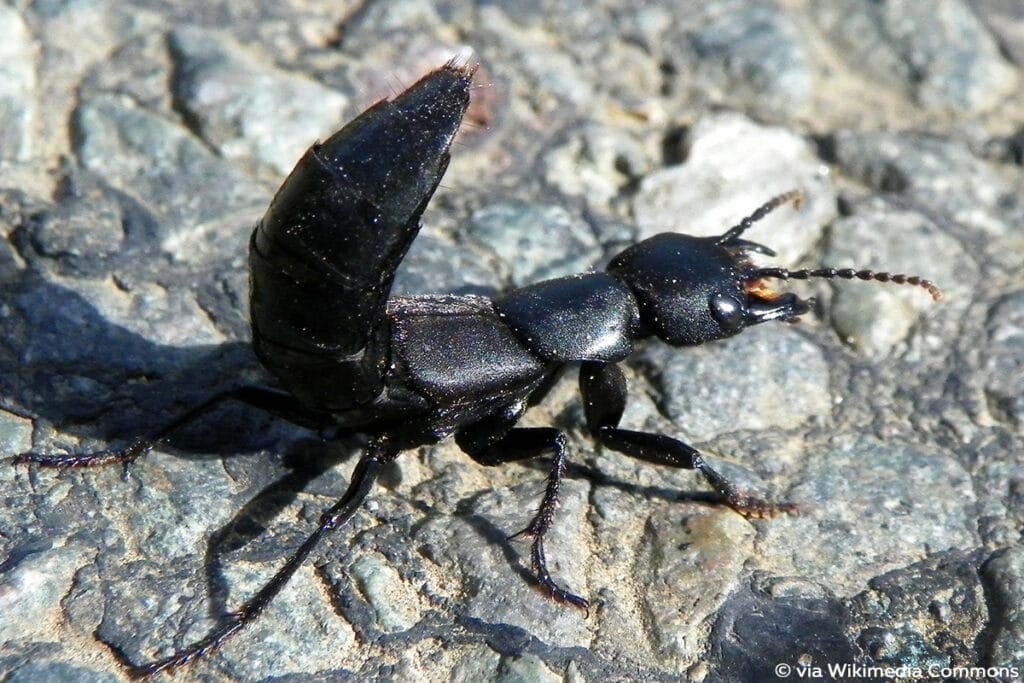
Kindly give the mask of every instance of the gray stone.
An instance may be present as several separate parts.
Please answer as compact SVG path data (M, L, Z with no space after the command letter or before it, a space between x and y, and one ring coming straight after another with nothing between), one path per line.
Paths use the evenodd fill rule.
M690 674L708 680L750 681L777 678L780 672L789 672L787 677L842 678L829 674L828 666L848 666L859 657L859 650L847 635L848 619L841 602L832 597L813 594L773 595L773 583L786 581L770 577L760 577L752 586L733 592L720 610L713 629L712 646L708 654L690 670ZM776 639L764 636L774 633L785 633L785 637ZM776 667L789 666L788 671ZM821 675L813 667L821 667Z
M431 234L421 233L414 242L396 275L392 291L397 295L408 295L438 293L490 294L501 289L503 280L480 252L465 244L457 244L448 239Z
M464 516L448 519L440 518L429 520L412 541L428 549L428 557L446 573L461 575L462 590L458 591L469 615L476 619L519 627L558 648L586 647L590 639L589 629L580 612L554 603L533 587L523 583L516 568L529 566L530 538L509 541L510 536L526 527L539 503L540 473L534 472L534 482L511 488L497 488L474 497ZM546 542L551 571L555 579L577 594L588 594L583 558L572 550L581 547L586 496L586 488L575 480L565 483L558 518Z
M837 268L852 267L897 273L927 273L928 278L946 286L945 301L952 303L952 311L945 305L937 308L932 298L924 289L908 286L874 285L862 282L834 280L835 294L830 310L831 320L840 336L851 346L868 357L879 358L892 351L896 344L905 340L922 316L963 310L977 279L975 268L956 240L941 232L926 217L916 213L896 210L892 207L876 207L873 212L865 207L863 211L838 221L832 227L824 265ZM937 262L934 253L946 254L947 258Z
M893 194L893 202L932 215L936 215L990 235L1002 235L1024 220L1024 199L1020 196L1018 174L1007 168L976 158L965 144L932 136L843 130L831 140L832 154L841 170L874 189Z
M762 327L747 330L742 336L690 350L656 349L650 351L664 392L663 405L667 414L685 428L687 434L699 441L704 441L726 432L745 429L763 430L772 427L793 429L811 420L827 418L831 405L828 382L828 366L821 351L794 330Z
M642 609L649 620L654 649L657 655L685 661L692 653L692 634L721 607L727 595L738 587L742 566L750 557L755 530L746 520L726 508L697 514L679 521L672 513L664 519L650 521L647 535L642 539L636 580L641 587Z
M983 0L972 5L972 10L976 12L980 19L999 41L999 46L1017 67L1024 63L1024 8L1014 0Z
M119 676L110 672L105 672L92 668L60 662L30 662L23 664L18 664L16 669L3 667L9 674L6 680L19 683L63 683L76 680L89 680L98 683L114 683L123 679Z
M22 17L13 6L0 6L0 35L4 36L0 51L0 159L7 161L27 161L35 154L36 133L33 129L34 108L37 104L35 71L37 58L37 47Z
M100 360L138 372L153 371L152 360L140 356L147 351L139 345L137 355L126 353L125 338L135 332L149 339L180 345L199 345L219 342L223 339L203 315L187 292L171 292L151 282L144 290L128 293L117 290L102 283L92 282L79 285L79 297L60 297L60 293L48 287L41 287L28 291L16 299L16 304L32 327L33 335L22 351L22 362L31 364L87 362ZM71 345L60 342L86 332L79 344Z
M531 655L516 657L504 657L501 662L498 674L494 680L501 683L553 683L564 680L562 675L558 674L545 665L544 661L539 657Z
M1009 294L991 309L986 330L989 340L989 346L983 362L987 403L994 418L1008 421L1020 432L1024 427L1024 292L1018 291Z
M486 647L478 647L464 659L456 664L451 672L452 683L475 683L479 681L490 681L495 679L497 675L497 670L501 660L498 654Z
M62 584L70 583L76 566L82 564L90 554L89 549L79 546L74 547L26 549L23 555L11 558L12 562L5 576L0 604L4 618L0 620L0 638L9 641L19 638L30 640L51 640L62 617Z
M30 450L32 443L32 425L30 421L5 411L0 411L0 451L7 453L21 453Z
M1021 606L1024 602L1024 554L1018 545L995 554L984 566L982 576L987 588L998 598L997 607L999 613L990 658L985 664L998 667L1015 667L1019 670L1024 664L1024 615L1021 611Z
M772 3L748 2L733 0L706 11L706 23L688 36L690 49L695 53L698 71L712 82L718 93L712 92L713 99L724 99L725 93L750 101L755 107L769 111L783 109L790 115L805 112L813 92L814 82L810 59L799 29L782 7Z
M182 27L171 34L170 46L176 62L174 94L205 140L227 158L255 159L268 165L283 177L288 174L306 148L319 139L323 139L339 127L348 103L343 95L300 74L291 74L264 66L264 61L249 55L223 35L196 27Z
M967 4L953 0L941 0L931 3L816 3L811 13L831 38L841 45L841 53L850 59L850 66L866 71L871 77L891 86L898 86L910 92L923 107L935 110L955 109L972 112L990 109L1017 87L1018 75L1001 55L999 45Z
M554 578L592 601L590 616L545 598L530 578L530 540L506 538L527 525L543 495L547 458L484 468L447 441L405 453L383 475L362 509L319 547L263 615L224 646L175 674L189 680L771 680L777 662L1021 665L1019 545L1022 523L1019 304L1024 268L1024 176L1019 153L1022 12L1012 0L942 0L936 3L632 3L621 1L308 3L39 0L5 5L0 126L0 460L24 451L79 452L122 446L230 384L268 381L247 344L247 239L283 175L316 137L471 46L482 62L467 127L397 279L396 293L489 291L592 268L627 243L664 229L718 235L778 192L801 187L810 198L803 210L781 207L748 234L781 252L773 263L795 268L837 264L914 272L938 282L947 298L935 306L923 291L868 283L772 283L819 301L798 326L764 324L722 343L673 350L648 339L623 366L631 388L621 425L690 441L744 493L797 504L800 515L749 521L719 503L699 473L640 461L596 444L587 432L573 368L522 423L565 430L571 465L546 549ZM141 664L200 638L274 574L346 488L361 439L329 440L246 407L230 404L194 424L131 466L60 471L0 462L0 670L9 680L122 680L111 646Z
M874 438L846 436L818 446L789 496L802 507L798 516L775 521L767 530L766 566L787 574L795 571L812 580L826 583L838 594L851 594L879 573L912 563L926 554L954 548L971 548L979 543L975 532L965 519L975 500L968 474L947 452L891 437L884 442ZM842 543L806 543L807 538L842 539ZM830 503L838 499L844 501L841 510Z
M977 569L984 552L953 549L933 553L925 558L877 577L870 582L869 589L845 601L840 609L846 614L857 643L875 665L916 667L920 669L975 666L981 663L970 645L969 635L984 627L986 621L985 594ZM896 614L906 615L905 621L897 626L891 618Z
M590 268L600 255L597 242L586 223L560 206L546 206L516 202L504 202L483 207L472 215L468 228L470 236L489 247L507 265L511 282L518 286L541 280L582 272Z
M54 259L80 260L96 260L111 256L122 248L124 232L120 207L111 202L105 202L97 198L85 198L78 207L66 205L46 214L36 227L32 236L34 246L42 256Z
M480 11L481 29L516 56L515 60L530 81L540 86L544 92L553 94L558 99L567 101L581 108L592 102L595 94L592 84L579 75L580 68L566 51L547 51L542 48L545 36L543 29L537 32L524 32L518 23L506 13L504 8L496 4L485 4Z
M583 197L591 206L609 208L612 201L622 193L624 188L650 172L656 165L654 151L644 146L644 142L619 129L610 126L584 125L569 140L547 153L544 159L546 180L566 195Z
M806 140L783 129L760 126L739 115L723 114L702 119L689 134L687 163L655 171L643 179L632 203L641 238L667 231L701 235L720 234L775 195L791 190L802 190L808 196L805 205L798 211L782 206L753 227L745 237L769 246L779 254L781 263L791 263L808 251L820 234L823 225L836 217L836 193L828 173Z
M393 568L376 558L363 556L351 565L351 575L376 613L378 627L385 632L398 632L410 629L423 617L417 606L417 597L413 589L402 582Z
M161 237L192 231L229 211L265 202L252 182L232 165L214 156L183 128L154 114L139 109L123 98L104 95L82 105L78 111L76 123L80 131L80 140L76 151L83 166L135 199L154 213Z

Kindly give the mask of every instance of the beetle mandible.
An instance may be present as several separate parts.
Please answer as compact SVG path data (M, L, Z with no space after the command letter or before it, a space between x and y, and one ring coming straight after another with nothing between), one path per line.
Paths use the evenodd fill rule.
M721 236L701 237L665 232L630 246L615 257L605 270L539 282L493 299L477 296L389 296L394 274L419 229L421 216L448 166L450 148L466 111L475 67L452 60L392 99L379 101L325 141L309 148L279 189L250 240L251 324L255 354L284 390L245 385L217 394L156 432L123 448L78 455L23 454L14 460L54 467L75 467L132 462L190 421L228 399L245 402L302 425L370 436L342 499L324 512L315 531L260 590L202 640L163 659L139 666L124 661L134 675L146 675L181 666L215 649L265 609L325 535L354 516L382 469L403 451L451 437L473 460L488 466L549 454L552 460L538 512L521 533L532 538L531 561L535 581L554 600L588 610L589 602L555 580L547 568L544 540L553 522L568 456L565 435L557 429L515 427L528 406L539 401L565 364L580 363L579 382L587 428L602 446L652 463L698 470L731 508L755 518L790 509L741 492L706 462L698 450L674 437L619 428L627 397L626 380L617 363L629 357L637 341L652 337L682 348L736 335L753 324L793 320L810 311L811 301L769 289L766 279L845 278L918 285L939 300L941 291L920 277L850 269L792 270L754 266L750 253L775 254L769 248L742 238L745 231L770 212L786 204L799 205L804 196L795 190L772 198Z

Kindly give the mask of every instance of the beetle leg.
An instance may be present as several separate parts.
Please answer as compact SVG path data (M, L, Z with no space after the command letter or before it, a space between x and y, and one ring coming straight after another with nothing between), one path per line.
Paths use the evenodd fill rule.
M400 451L382 437L371 441L355 468L348 489L340 500L322 514L317 528L265 585L238 610L228 615L221 625L206 637L183 650L163 659L145 665L137 666L131 663L119 648L111 646L115 654L128 666L133 677L148 676L184 665L213 651L249 623L256 619L283 588L321 540L329 533L352 517L368 494L376 480L382 467L397 457Z
M309 412L290 395L284 392L254 385L247 385L226 390L216 394L178 417L149 436L137 438L126 447L119 449L107 449L90 453L53 455L30 452L19 455L12 460L13 464L24 463L35 463L45 467L65 468L70 467L89 467L120 463L126 467L140 457L144 456L173 433L198 419L223 403L233 400L248 404L302 425L301 416L306 415L307 423Z
M620 429L618 425L624 410L627 393L626 379L617 365L597 362L583 362L580 372L580 386L588 428L601 444L614 450L651 463L698 470L717 492L722 495L729 506L744 516L750 518L764 518L775 514L796 512L796 507L791 504L776 504L742 492L706 462L697 449L677 439L665 435Z
M521 402L510 407L505 413L473 425L456 435L456 441L465 452L477 462L489 466L536 457L550 450L554 453L544 495L536 514L527 527L513 536L530 536L533 540L531 548L531 564L537 582L555 601L571 604L589 613L589 601L558 584L551 576L547 566L544 542L559 503L559 492L568 454L565 437L561 431L553 428L511 428L525 410L525 404Z

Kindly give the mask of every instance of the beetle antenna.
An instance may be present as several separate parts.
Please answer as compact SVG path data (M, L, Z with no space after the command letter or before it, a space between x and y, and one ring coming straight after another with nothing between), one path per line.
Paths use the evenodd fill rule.
M778 207L790 202L798 209L804 204L807 195L801 190L791 190L774 197L762 205L751 214L743 219L736 225L732 227L715 242L719 245L726 245L736 241L741 234Z
M769 267L755 269L752 274L756 277L776 278L785 280L792 279L805 279L813 278L858 280L911 285L920 287L928 291L934 301L940 301L944 295L940 288L932 282L915 275L896 274L885 272L877 272L869 270L856 270L851 268L839 269L830 268L816 269L788 270L784 268Z

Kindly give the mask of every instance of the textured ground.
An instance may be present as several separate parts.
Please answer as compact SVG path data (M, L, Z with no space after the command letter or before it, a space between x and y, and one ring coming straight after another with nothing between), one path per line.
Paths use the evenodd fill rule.
M528 544L505 539L526 523L543 487L544 465L480 468L449 444L404 455L356 518L322 547L260 621L220 651L177 675L180 680L770 681L777 666L1024 667L1024 275L1024 11L1016 0L908 2L471 2L464 0L221 2L11 1L0 11L0 453L80 451L123 443L239 378L264 379L247 347L247 236L283 176L311 142L469 46L482 64L469 125L399 279L401 292L486 292L599 266L625 244L662 230L717 233L775 193L799 186L811 196L803 212L779 211L752 232L788 265L850 265L919 273L943 285L947 300L935 305L921 290L865 284L799 286L821 303L800 325L765 325L727 342L687 351L648 346L627 367L633 398L624 423L685 437L744 487L799 504L803 514L752 523L700 496L706 485L693 474L648 466L595 447L584 435L571 372L527 422L564 427L576 462L548 549L556 575L595 602L590 618L545 600L527 581ZM344 488L360 442L335 443L243 407L230 406L131 468L71 472L0 466L0 677L7 681L122 680L109 643L140 663L195 640L274 571Z

